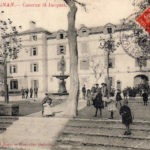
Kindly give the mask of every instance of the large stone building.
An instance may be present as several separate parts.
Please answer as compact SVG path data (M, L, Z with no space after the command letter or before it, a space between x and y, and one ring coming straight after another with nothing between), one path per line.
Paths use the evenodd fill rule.
M8 83L10 91L21 90L21 88L39 87L39 92L44 93L47 91L50 92L57 92L58 88L58 79L52 76L60 74L60 69L59 65L61 57L64 56L66 62L65 65L66 70L65 74L69 74L69 52L67 36L67 32L63 30L60 30L56 32L50 32L42 28L37 28L34 22L30 22L30 29L21 33L17 36L22 39L22 44L23 46L18 55L18 59L8 62ZM82 87L84 83L89 89L93 84L97 83L102 84L100 83L106 82L107 71L107 67L106 54L105 50L100 47L100 37L109 38L108 34L104 34L104 27L93 27L89 28L83 25L78 30L78 41L79 69L80 87ZM115 48L117 49L112 53L110 54L109 65L110 78L112 87L122 89L128 86L132 87L138 84L142 83L149 84L150 67L150 60L146 61L141 70L137 61L137 60L128 55L123 49L121 45ZM119 26L115 26L112 36L113 40L119 41L120 30ZM69 92L69 77L66 81L66 87ZM111 26L111 24L108 25Z

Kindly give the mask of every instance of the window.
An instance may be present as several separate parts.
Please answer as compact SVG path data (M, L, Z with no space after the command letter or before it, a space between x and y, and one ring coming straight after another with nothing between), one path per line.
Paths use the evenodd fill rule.
M10 83L10 89L12 89L13 91L13 89L17 90L18 88L18 80L11 80Z
M30 70L32 72L38 72L38 64L37 63L33 63L32 65L31 63Z
M108 29L107 27L107 31L110 35L112 32L112 28L110 26Z
M83 70L88 70L89 68L89 60L81 60L80 63L80 69Z
M32 38L32 40L37 41L37 35L33 35Z
M38 55L38 51L37 47L33 47L30 52L30 56L37 56Z
M17 65L10 65L10 74L15 73L17 73Z
M36 56L37 54L37 48L34 47L33 50L33 56Z
M57 55L66 54L66 49L65 45L58 45L57 50Z
M59 39L64 39L64 35L62 33L60 34L59 35Z

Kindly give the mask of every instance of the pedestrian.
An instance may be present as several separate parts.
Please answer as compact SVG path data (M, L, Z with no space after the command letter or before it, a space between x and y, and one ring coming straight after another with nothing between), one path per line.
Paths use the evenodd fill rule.
M108 110L110 113L110 118L108 119L113 119L114 117L114 112L117 110L115 102L115 97L114 99L113 95L110 95L110 98L107 99L107 106Z
M34 89L34 97L37 98L38 96L38 88L36 86Z
M102 95L100 87L99 89L97 89L96 95L93 102L94 107L96 108L95 117L97 117L97 113L99 109L100 112L100 117L102 117L102 110L104 107L103 100L102 99Z
M25 97L25 89L22 88L21 90L22 98L23 100Z
M52 107L51 109L52 104L52 100L49 96L47 92L45 95L46 95L42 102L42 116L45 117L53 116L54 114L52 111Z
M116 96L116 108L119 102L120 104L120 108L122 106L121 102L122 98L121 96L121 92L122 91L118 90Z
M30 89L30 98L32 98L33 92L32 86Z
M84 101L85 99L86 93L86 89L85 84L82 88L82 93Z
M28 97L29 89L27 87L25 90L26 100Z
M120 114L122 117L122 122L125 126L126 128L126 132L125 130L124 135L130 135L131 133L130 128L130 124L132 124L133 120L133 118L131 112L131 108L130 110L129 105L128 107L126 101L124 101L124 105L122 106L121 106L120 110Z
M124 99L127 99L127 89L124 89L123 92Z
M147 106L148 96L148 94L146 90L145 89L142 95L144 104L146 106Z
M87 106L90 106L92 98L91 91L89 88L87 91L86 97L87 101Z

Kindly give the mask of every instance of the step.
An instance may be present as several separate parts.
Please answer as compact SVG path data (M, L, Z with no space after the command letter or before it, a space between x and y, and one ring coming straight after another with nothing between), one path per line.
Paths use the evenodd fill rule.
M93 122L89 123L83 122L74 122L72 121L68 123L67 126L77 127L84 128L82 127L87 128L111 128L109 129L114 128L118 128L123 129L126 127L122 124L120 123L116 124L118 123L113 124L115 123L110 124L112 123L101 122L97 123ZM131 129L139 130L143 131L144 130L150 131L150 126L148 125L131 125Z
M93 119L85 119L76 118L69 120L72 122L82 122L91 123L92 122L97 123L101 122L102 123L113 124L111 123L115 124L119 124L118 123L122 124L122 120L118 120L108 119L99 119L101 118ZM149 125L150 127L150 121L145 121L137 120L133 120L133 123L131 124L136 125Z
M67 140L62 142L60 141L61 142L54 144L56 145L52 147L52 150L148 150L150 149L140 148L132 148L128 146L115 146L102 144L92 145L93 144L89 145L85 143L83 143L72 141L69 140L68 142Z
M150 146L150 139L148 138L143 138L127 136L121 135L123 136L115 136L94 134L81 134L67 133L63 132L61 136L59 137L57 141L62 143L66 141L71 141L80 143L80 145L85 145L85 144L90 146L97 145L107 145L111 147L118 146L122 147L137 148L144 148L149 150Z
M125 128L104 128L106 127L100 128L88 128L88 129L83 127L83 128L78 127L66 126L64 130L62 131L66 132L71 133L83 134L81 133L92 134L90 133L94 134L107 135L111 135L120 136L124 134L125 130ZM146 137L150 137L150 129L149 131L145 130L132 130L132 136L141 137L145 138Z

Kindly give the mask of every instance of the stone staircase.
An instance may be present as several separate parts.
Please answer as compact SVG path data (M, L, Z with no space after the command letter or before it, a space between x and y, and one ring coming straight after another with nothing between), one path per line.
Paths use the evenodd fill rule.
M7 130L8 127L13 124L14 121L18 120L18 117L8 116L0 116L0 134Z
M131 127L132 131L132 135L128 136L124 134L125 128L122 124L120 120L104 120L84 119L71 119L65 127L57 139L56 143L53 145L52 149L55 150L150 150L150 122L144 121L146 122L140 121L134 121L134 122Z

